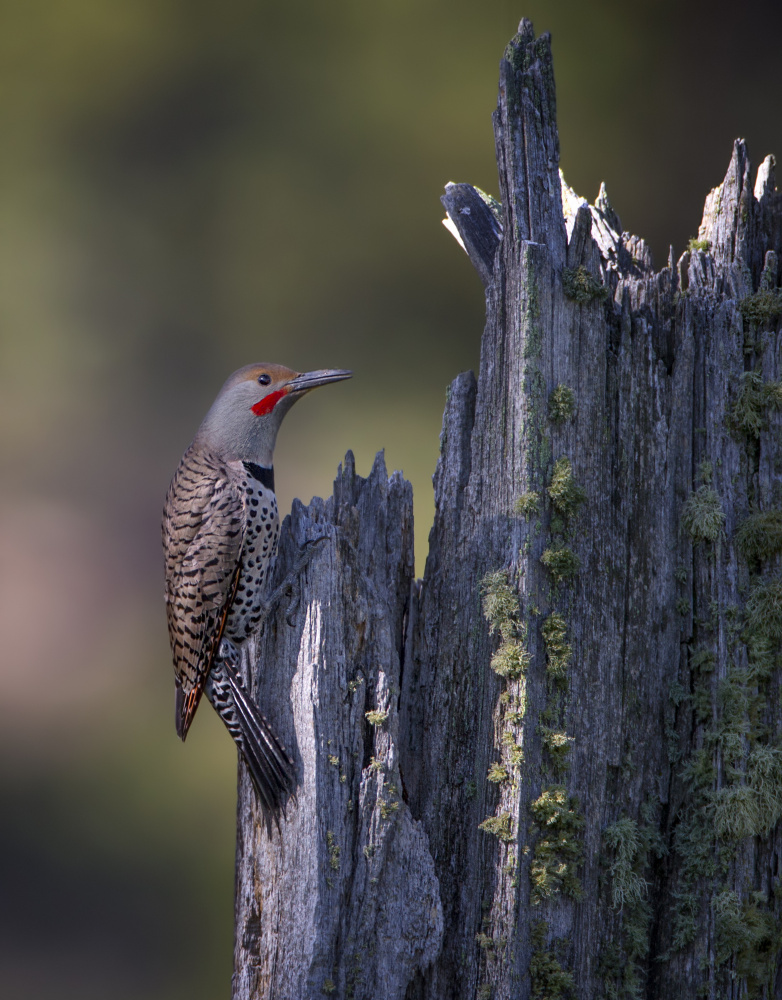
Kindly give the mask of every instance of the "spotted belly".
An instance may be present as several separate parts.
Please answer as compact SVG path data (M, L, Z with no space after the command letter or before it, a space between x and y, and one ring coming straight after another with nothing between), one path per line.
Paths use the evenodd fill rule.
M246 526L237 591L226 622L225 637L235 642L242 642L256 630L261 620L264 597L268 594L269 582L275 564L279 534L279 519L276 498L273 491L250 476L243 481L246 504Z

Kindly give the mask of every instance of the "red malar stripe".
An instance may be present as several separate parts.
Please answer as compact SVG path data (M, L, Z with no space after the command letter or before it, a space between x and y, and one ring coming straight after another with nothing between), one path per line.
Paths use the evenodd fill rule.
M271 412L280 399L289 393L287 388L283 388L268 395L251 407L252 412L259 416L267 414Z

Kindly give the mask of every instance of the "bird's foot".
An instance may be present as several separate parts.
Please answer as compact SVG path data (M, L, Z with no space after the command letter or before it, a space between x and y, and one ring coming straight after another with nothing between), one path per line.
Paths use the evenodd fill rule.
M302 546L298 558L283 580L264 602L261 621L261 626L285 597L289 595L290 599L285 614L286 621L289 626L294 625L294 617L300 602L300 576L315 554L317 544L326 540L328 535L306 541Z
M221 638L217 654L220 659L233 668L238 669L241 659L240 653L238 648L233 642L226 638Z

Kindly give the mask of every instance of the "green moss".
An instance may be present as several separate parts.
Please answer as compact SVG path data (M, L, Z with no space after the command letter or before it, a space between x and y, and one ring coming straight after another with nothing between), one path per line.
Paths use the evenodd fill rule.
M513 514L530 519L539 513L540 503L540 493L533 491L529 491L520 495L515 502L513 508Z
M400 802L395 800L381 799L380 802L380 811L382 819L387 819L397 812L400 808Z
M479 824L479 829L492 835L497 837L504 842L512 842L515 838L515 834L513 830L513 821L510 813L505 812L495 817L489 817Z
M715 653L711 649L703 648L691 654L689 663L691 670L702 673L710 673L713 671L716 661Z
M731 669L726 677L719 679L716 692L717 717L709 731L705 735L705 746L715 746L722 751L726 763L735 757L743 757L745 748L744 739L749 733L749 722L747 718L749 700L743 672Z
M578 304L583 304L597 300L606 300L610 295L610 289L604 285L582 265L574 269L566 267L562 270L563 289L566 296Z
M476 995L476 1000L490 1000L493 996L493 987L487 983L479 985Z
M678 598L675 605L677 613L683 616L688 615L691 609L691 605L689 600L685 598Z
M542 336L540 327L536 324L530 324L524 344L523 355L524 359L538 359L542 354ZM539 371L535 370L536 379L543 383L543 376ZM528 369L525 374L529 373Z
M761 683L769 680L776 664L778 644L774 643L771 639L762 634L755 634L745 631L742 638L747 647L748 663L747 678L750 683Z
M556 515L551 518L550 529L552 536L561 535L565 533L567 527L563 518L558 515Z
M517 679L525 673L531 657L524 644L527 636L526 625L520 620L518 600L510 585L507 571L498 571L486 575L481 584L483 596L483 612L493 631L499 631L502 641L490 662L491 667L498 675L511 679Z
M575 739L565 732L545 727L541 727L542 744L550 756L554 770L558 773L562 773L567 767L567 759Z
M736 545L747 561L753 564L761 563L779 554L782 550L782 510L776 509L763 511L756 510L743 521L736 532Z
M687 693L678 680L674 680L669 687L668 697L676 708L677 707L689 698L688 697Z
M526 671L532 656L519 641L505 641L500 646L490 660L491 669L500 676L513 680L522 676Z
M746 604L747 623L750 641L756 637L760 637L778 640L782 639L782 576L778 576L762 580L756 583L751 591Z
M693 685L692 704L695 714L696 721L700 724L704 724L713 719L713 694L711 685L708 679L702 679ZM700 754L696 753L692 761L700 761Z
M322 992L330 995L336 991L336 987L334 983L331 979L327 979L323 981Z
M782 752L779 748L766 745L758 745L750 752L747 763L747 774L749 785L755 796L755 806L757 821L754 835L767 836L782 816Z
M768 329L782 313L782 290L761 290L754 294L746 297L739 302L739 306L743 319L752 326Z
M682 528L690 534L694 542L703 541L712 542L716 540L723 528L725 517L719 497L713 489L707 486L701 486L698 490L690 494L684 506L681 519Z
M536 905L560 892L577 900L582 896L582 889L577 870L582 858L583 850L581 836L584 820L578 809L578 800L568 795L564 786L554 785L544 790L538 799L531 804L530 809L541 834L535 845L530 871L531 889L531 902Z
M509 732L505 732L502 736L501 741L502 745L506 749L510 765L514 767L520 766L524 761L524 754L523 747L517 743L513 734Z
M506 768L501 764L495 761L489 768L487 775L488 780L493 783L501 783L507 780L509 776Z
M517 597L510 585L508 574L506 570L499 570L486 575L481 582L481 588L483 595L482 607L484 616L494 630L498 630L504 639L514 637L518 619L519 606Z
M638 870L640 859L645 865L645 856L643 840L637 822L629 818L624 818L605 828L603 835L604 842L613 856L610 866L612 901L613 909L620 909L627 903L632 904L638 902L646 896L648 887L646 882Z
M741 376L738 393L729 415L729 421L734 430L757 439L765 425L765 396L763 390L763 381L761 373L757 371L746 372Z
M672 950L689 946L702 924L704 899L718 873L730 871L742 841L767 837L782 818L782 749L768 743L769 734L758 718L765 710L765 694L761 686L770 681L782 632L782 579L775 577L756 581L745 608L746 626L739 639L742 612L737 606L715 607L711 612L726 623L729 644L746 643L747 667L728 661L726 676L715 677L717 662L714 652L706 647L691 651L689 666L693 677L692 703L699 747L692 755L680 775L689 785L683 816L674 834L674 848L679 860L679 880L672 917ZM756 908L751 914L746 903L738 904L738 896L721 894L712 900L718 920L718 965L732 958L731 978L741 975L749 985L743 995L754 996L758 974L752 971L751 949L725 943L738 939L736 920L769 922L769 911ZM762 521L743 530L739 546L751 559L758 551L757 533L762 533Z
M554 952L547 949L548 924L543 920L534 922L531 932L531 941L532 951L529 970L532 990L531 995L534 1000L557 1000L557 998L565 998L573 994L575 987L574 979L571 973L563 969Z
M626 997L632 997L632 1000L641 1000L637 993L634 995L628 992L623 981L627 967L627 963L618 940L609 940L601 946L597 969L598 976L603 980L606 1000L622 1000Z
M382 725L387 719L389 713L386 711L379 711L369 711L365 713L365 717L370 725L377 727Z
M719 966L731 960L735 960L735 974L746 983L746 993L743 989L740 995L750 997L771 996L782 942L782 933L771 912L763 905L767 903L762 894L753 894L752 900L743 901L737 892L727 889L716 895L713 902L716 938L716 961Z
M691 238L688 242L687 249L690 252L700 251L708 253L711 248L711 242L706 239Z
M560 424L571 418L575 412L575 393L567 386L563 384L558 384L551 393L549 400L549 419L556 424Z
M782 409L782 382L776 382L770 381L765 383L764 387L767 405L771 410L776 411Z
M704 883L715 875L717 868L717 853L715 846L713 808L711 799L716 776L713 750L701 747L691 755L680 775L688 785L686 803L679 823L674 830L673 849L679 860L679 881L673 895L675 901L671 918L671 953L686 947L694 940L700 916L700 891ZM707 719L711 719L713 714L709 697ZM701 682L700 688L707 687Z
M555 612L548 616L541 627L547 655L547 669L551 677L561 683L566 679L568 666L572 655L572 647L566 642L567 626L563 617Z
M328 831L326 839L329 858L329 863L332 870L339 870L340 866L340 855L341 851L340 846L337 842L333 831Z
M551 547L547 548L542 555L540 561L548 570L557 583L561 583L575 576L580 566L578 558L571 549L560 543L554 543Z
M570 460L563 456L555 463L552 473L548 493L554 508L561 516L567 520L575 517L586 500L586 493L576 482L572 472L572 466Z
M475 939L477 944L483 949L489 951L494 949L494 939L489 935L484 932L479 932Z
M741 839L752 836L757 826L757 813L754 793L747 785L733 784L713 792L713 816L716 835L722 839Z
M618 1000L640 1000L645 994L645 972L644 963L649 954L652 911L647 898L648 884L644 876L651 853L660 858L667 852L659 832L652 803L648 801L641 809L644 826L626 817L604 829L603 841L610 869L612 906L619 914L621 933L601 952L600 969L605 982L606 996Z
M755 370L743 373L740 378L739 388L734 402L728 414L728 424L734 432L757 439L766 426L766 413L768 409L776 410L782 408L782 384L774 381L764 382L760 372Z

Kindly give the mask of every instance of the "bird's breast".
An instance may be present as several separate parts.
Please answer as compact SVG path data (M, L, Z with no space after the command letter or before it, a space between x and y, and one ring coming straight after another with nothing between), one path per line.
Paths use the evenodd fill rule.
M249 473L242 481L245 500L246 525L237 590L226 624L225 636L235 642L242 642L252 634L260 623L264 598L268 591L269 580L274 566L279 536L279 517L275 493Z

